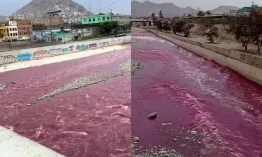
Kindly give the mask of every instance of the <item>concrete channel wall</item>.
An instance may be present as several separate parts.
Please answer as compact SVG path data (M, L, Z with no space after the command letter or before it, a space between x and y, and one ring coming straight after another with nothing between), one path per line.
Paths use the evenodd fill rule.
M31 60L38 59L60 55L71 53L74 53L84 51L91 49L93 49L110 46L123 44L130 43L131 41L131 37L129 34L129 36L113 38L97 40L87 41L77 42L59 45L44 47L34 48L19 50L10 51L4 52L0 52L0 66L6 64L10 64L10 63L26 61Z
M174 35L168 35L168 34L150 29L147 30L151 32L162 38L167 40L195 53L207 59L212 60L223 66L229 67L247 78L262 85L262 57L233 50L220 47L211 44L195 41L191 39L178 36Z
M17 134L11 131L0 126L0 157L64 157L63 155L56 153L56 152L28 139Z

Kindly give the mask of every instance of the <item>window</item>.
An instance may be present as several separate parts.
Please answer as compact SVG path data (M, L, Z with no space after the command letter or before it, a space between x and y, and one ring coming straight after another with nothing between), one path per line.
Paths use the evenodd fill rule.
M103 17L103 21L105 21L105 17Z
M10 36L12 36L12 33L10 33Z
M107 21L108 20L111 18L107 17Z
M91 22L91 19L89 19L89 22Z
M95 18L93 18L93 22L95 22Z

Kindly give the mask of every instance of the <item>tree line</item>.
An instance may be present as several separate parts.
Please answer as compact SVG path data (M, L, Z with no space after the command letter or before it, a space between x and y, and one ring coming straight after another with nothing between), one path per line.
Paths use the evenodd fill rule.
M257 52L259 53L261 52L262 42L262 8L255 8L250 12L249 16L238 15L240 16L235 17L233 22L231 21L225 24L229 26L229 28L227 32L234 35L237 41L241 42L243 47L247 52L248 48L248 44L255 44L257 47ZM174 19L170 20L163 20L165 19L163 14L161 10L158 14L158 18L157 18L155 13L151 13L151 17L153 21L153 24L157 29L167 31L165 32L171 31L175 34L179 34L179 35L183 34L184 37L189 37L190 35L190 31L195 25L192 23L188 23L185 19L181 18ZM205 30L202 35L206 37L210 43L214 43L214 38L219 36L219 32L217 27L215 26L215 22L210 18L206 18L208 19L203 20L201 24L202 25L203 25ZM201 11L199 11L197 15L200 16L210 15L213 14L209 11L205 12ZM146 22L142 25L146 26ZM226 26L223 23L224 27Z

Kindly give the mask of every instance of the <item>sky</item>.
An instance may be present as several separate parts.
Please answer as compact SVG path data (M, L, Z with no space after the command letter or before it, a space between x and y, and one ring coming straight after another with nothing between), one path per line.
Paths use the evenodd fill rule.
M113 12L116 12L122 14L131 14L131 0L101 0L101 8L106 8L101 11L104 12L109 12L109 11L111 8ZM30 2L32 0L0 0L1 1L0 10L0 15L2 15L6 16L10 15ZM89 10L89 2L91 7L91 12L99 12L100 8L100 0L72 0L82 5L88 10Z
M150 0L151 2L158 3L162 3L169 2L173 3L178 6L181 7L185 7L189 6L195 9L199 8L201 10L211 10L216 8L222 5L231 6L235 6L240 8L246 6L250 6L252 5L252 1L254 1L254 3L259 5L262 6L262 0ZM147 0L135 0L141 2L145 1Z

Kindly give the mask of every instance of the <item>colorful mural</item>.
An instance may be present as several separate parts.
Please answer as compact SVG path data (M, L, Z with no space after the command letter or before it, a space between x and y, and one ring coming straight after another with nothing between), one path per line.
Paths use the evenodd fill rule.
M89 44L89 49L96 48L97 48L97 43L93 43Z
M26 61L31 60L31 54L29 53L21 53L23 54L18 54L17 57L17 61Z
M84 51L88 49L88 45L77 45L76 49L78 50L76 51Z
M8 64L13 63L17 61L15 56L11 55L8 55L4 56L0 56L0 66L5 65L3 64Z
M50 56L48 51L44 50L40 51L37 51L33 53L33 58L35 59L39 59Z
M67 46L65 45L61 45L60 44L61 48L55 48L44 50L43 50L32 52L32 49L30 52L30 49L26 50L26 53L24 53L24 52L17 55L10 55L0 56L0 66L6 64L15 63L13 62L22 61L27 61L33 59L41 59L47 57L65 54L65 53L69 53L85 51L89 49L94 49L100 47L104 47L106 46L120 44L129 43L131 42L131 38L130 36L126 36L126 37L115 39L107 39L101 40L98 42L93 42L95 41L90 42L88 41L83 44Z

